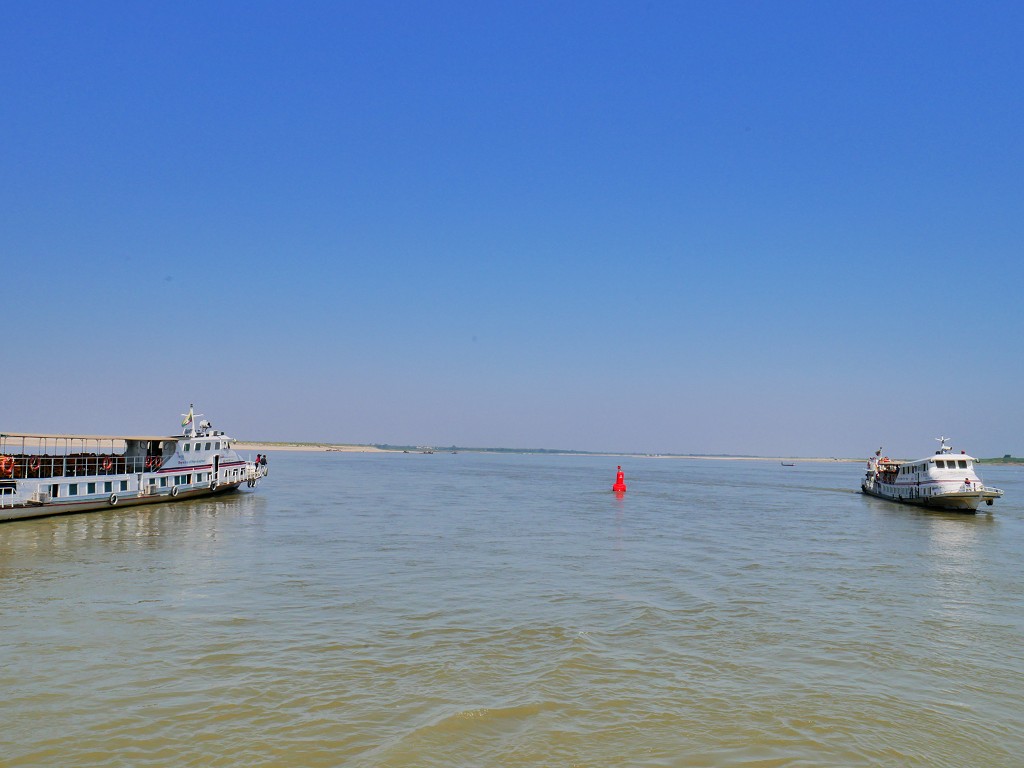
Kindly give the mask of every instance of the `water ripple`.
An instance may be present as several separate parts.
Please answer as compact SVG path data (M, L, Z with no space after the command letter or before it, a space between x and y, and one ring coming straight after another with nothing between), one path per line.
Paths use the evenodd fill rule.
M274 458L274 482L255 495L0 525L0 712L6 722L0 740L3 766L446 766L1015 766L1024 747L1024 594L1019 585L1024 538L1024 482L1019 470L998 467L990 481L1008 492L994 513L971 516L926 513L854 494L860 465L807 464L783 473L769 463L630 459L629 492L622 500L607 492L614 463L598 457L282 454Z

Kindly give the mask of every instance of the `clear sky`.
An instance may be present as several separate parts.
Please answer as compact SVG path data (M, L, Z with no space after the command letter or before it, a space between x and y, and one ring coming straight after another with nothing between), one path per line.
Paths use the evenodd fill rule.
M171 431L191 400L219 427L247 439L784 455L861 456L879 447L908 458L930 452L939 433L975 455L1024 454L1024 266L1024 5L1019 3L767 2L517 2L4 3L0 8L0 234L5 332L0 429L114 433Z

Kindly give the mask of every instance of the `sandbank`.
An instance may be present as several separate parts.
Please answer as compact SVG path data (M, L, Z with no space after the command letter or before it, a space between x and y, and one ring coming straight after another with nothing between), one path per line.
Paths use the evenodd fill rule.
M260 442L252 442L236 441L231 446L237 451L256 451L263 452L276 451L333 452L346 452L365 453L388 452L375 446L296 443Z
M402 452L401 449L380 448L368 445L244 441L235 441L232 446L237 450L262 452L273 451L368 453ZM566 455L579 455L612 456L634 458L667 459L686 459L724 461L760 461L804 463L860 462L862 459L844 458L800 457L729 456L707 455L648 454L587 453L578 454L563 454ZM492 452L485 449L459 448L459 452L472 453L487 453ZM414 451L410 449L404 452L421 452L419 448ZM525 450L521 453L532 453Z
M727 461L761 461L784 462L819 463L852 462L859 462L863 459L847 458L802 457L779 457L745 456L689 455L645 455L644 458L673 459L714 460Z

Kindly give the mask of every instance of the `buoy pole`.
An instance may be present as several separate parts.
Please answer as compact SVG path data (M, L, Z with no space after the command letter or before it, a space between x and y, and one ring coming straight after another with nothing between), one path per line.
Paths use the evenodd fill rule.
M619 467L618 465L616 479L614 485L612 486L612 490L619 493L622 493L626 491L627 487L624 481L624 473L620 465Z

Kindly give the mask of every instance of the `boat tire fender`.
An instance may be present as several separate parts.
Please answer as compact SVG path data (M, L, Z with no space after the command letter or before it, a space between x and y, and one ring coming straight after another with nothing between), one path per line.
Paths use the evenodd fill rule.
M171 497L176 497L178 494L179 490L177 486L172 486L170 493Z
M111 495L108 500L108 502L111 506L115 506L118 502L118 498L116 494L111 494Z
M217 489L218 485L218 484L216 480L212 480L210 483L210 490L213 491Z

